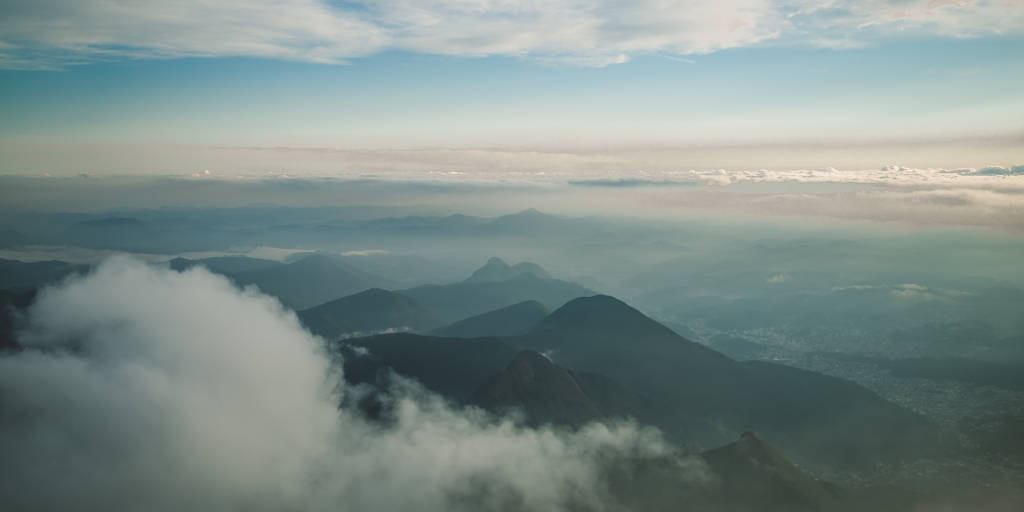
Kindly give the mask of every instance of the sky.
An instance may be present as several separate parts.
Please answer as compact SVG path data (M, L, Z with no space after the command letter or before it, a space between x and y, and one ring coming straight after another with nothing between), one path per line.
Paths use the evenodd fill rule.
M1024 2L1018 0L797 0L524 2L476 0L333 2L322 0L183 2L65 0L44 1L0 1L0 174L192 174L210 170L227 173L433 171L478 165L535 170L562 166L619 171L688 169L711 170L877 169L890 165L920 168L1007 168L1024 163Z

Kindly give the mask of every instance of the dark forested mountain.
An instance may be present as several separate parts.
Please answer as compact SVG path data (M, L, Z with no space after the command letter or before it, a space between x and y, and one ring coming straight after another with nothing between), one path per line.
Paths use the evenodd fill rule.
M489 336L514 336L524 334L545 317L549 314L549 310L537 301L529 300L489 312L474 316L434 330L432 334L445 337L471 338Z
M617 299L605 295L576 299L551 314L526 336L509 339L515 346L553 353L554 362L574 370L603 374L652 400L652 406L660 413L656 421L664 430L681 439L715 445L725 436L748 430L761 431L789 452L809 460L819 459L850 464L868 464L884 457L910 453L934 444L934 430L923 418L881 398L865 388L848 381L772 363L756 362L737 362L699 344L690 342Z
M53 282L73 273L86 271L90 267L83 265L79 265L58 261L27 262L12 260L0 259L0 288L9 289L33 289Z
M19 314L27 308L34 298L36 293L34 289L27 290L0 290L0 351L15 349L17 346L15 339L15 330L17 326L17 319Z
M299 318L310 331L326 338L331 339L347 334L362 333L367 334L388 329L422 331L438 325L440 321L432 312L413 299L395 292L374 288L322 304L299 312Z
M549 423L578 426L591 422L615 417L644 416L647 411L641 411L641 400L610 379L597 374L579 373L557 366L541 354L529 350L518 353L505 369L492 377L473 394L472 403L488 410L500 413L516 410L524 412L528 420L535 424Z
M304 309L374 287L386 287L388 283L386 279L363 271L337 258L324 254L316 253L286 265L280 265L230 274L241 285L254 284L262 291L278 298L285 305L297 310Z
M462 282L445 285L427 285L401 291L402 294L412 297L435 310L450 322L456 321L525 301L534 300L551 309L555 308L574 298L593 294L593 292L575 283L540 276L537 271L528 266L521 272L512 271L510 277L502 280L493 280L499 273L486 270L488 266L495 267L493 258L484 267L473 274L491 277L471 279ZM540 273L546 274L541 268Z
M497 257L493 257L488 260L484 266L474 272L465 282L480 282L503 281L525 274L531 274L539 278L548 279L552 277L541 267L535 263L527 262L521 262L511 266L501 259Z
M464 403L471 399L475 390L484 384L490 377L503 370L518 352L497 338L461 339L433 337L404 333L359 338L332 345L338 349L357 347L358 351L348 350L344 362L344 377L350 383L375 383L381 371L390 368L401 375L416 379L427 388ZM368 353L360 354L361 349L365 349Z
M463 401L470 397L493 411L511 407L523 409L533 422L576 422L623 413L658 426L674 439L703 446L720 446L743 431L756 430L802 461L859 465L918 452L935 444L935 429L918 415L883 399L859 385L844 380L776 364L760 362L737 362L704 346L689 341L615 298L604 295L575 299L547 316L526 335L500 338L458 339L425 337L374 337L352 342L369 349L378 366L390 366L402 374L420 379L428 387ZM472 369L466 354L455 355L460 347L473 350L472 359L488 362ZM532 350L513 361L516 349ZM536 352L550 354L553 363Z

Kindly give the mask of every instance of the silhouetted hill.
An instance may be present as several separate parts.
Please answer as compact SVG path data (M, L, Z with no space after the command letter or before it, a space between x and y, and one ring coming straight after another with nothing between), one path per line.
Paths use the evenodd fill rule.
M511 235L564 233L567 225L573 222L561 217L544 213L532 208L530 208L517 213L498 217L482 225L481 230L491 235Z
M761 362L737 362L704 346L689 341L617 299L605 295L574 299L543 319L526 336L464 340L431 337L367 338L352 341L374 352L378 366L392 366L401 373L422 380L429 387L463 401L493 375L501 373L477 398L491 409L506 405L521 407L536 421L579 422L606 414L601 408L614 397L628 396L618 409L660 427L676 440L712 447L747 430L759 430L800 461L858 466L918 453L935 445L936 430L922 418L849 381L781 365ZM513 367L505 368L512 356L510 347L551 354L554 363L525 355ZM473 351L472 359L486 361L486 368L472 368L467 355L457 354L458 347ZM607 395L600 397L582 383L605 382ZM592 381L579 377L592 374L606 377ZM447 358L460 360L457 372ZM568 404L565 411L558 411L558 404Z
M376 383L381 371L390 368L401 375L416 379L427 388L464 403L470 400L474 391L484 384L491 376L503 370L518 352L497 338L462 339L433 337L404 333L359 338L333 344L334 347L361 347L369 352L363 356L350 351L344 361L344 378L351 383Z
M228 275L236 273L260 270L284 265L277 261L241 256L223 256L194 260L183 258L177 258L173 259L168 262L169 266L174 270L181 271L199 265L204 266L212 272Z
M738 363L713 350L683 338L619 300L605 295L575 299L545 318L528 334L508 341L522 348L552 353L555 363L574 370L605 375L649 399L657 415L653 421L677 439L709 445L720 444L722 438L746 430L757 430L771 436L785 450L806 460L822 460L834 463L872 464L881 458L904 455L933 445L936 431L923 418L881 398L857 384L836 378L771 363Z
M262 291L278 298L284 305L297 310L305 309L314 306L370 288L386 286L388 280L362 271L338 258L316 253L289 264L276 266L232 274L233 278L241 284L254 284Z
M88 270L89 266L72 264L60 261L53 261L25 262L13 260L0 259L0 288L7 289L34 289L61 279L75 272L84 272Z
M736 442L706 452L702 455L713 471L721 477L723 484L722 497L733 510L801 512L836 510L839 504L839 499L828 486L797 467L777 450L749 432L744 432Z
M493 257L488 260L484 266L474 272L465 282L479 282L502 281L510 279L523 274L531 274L539 278L547 279L552 277L545 270L535 263L523 262L511 266L501 259L497 257Z
M549 314L549 310L537 301L530 300L515 304L493 311L474 316L434 330L431 334L447 337L469 338L489 336L514 336L524 334Z
M24 311L31 303L35 296L37 290L31 289L29 290L0 290L0 352L8 350L12 350L16 349L18 345L15 341L15 330L17 326L17 315Z
M428 329L441 323L436 316L412 298L390 291L374 288L322 304L299 312L299 318L310 331L326 338L331 339L347 334L362 333L368 334L387 329L419 331Z
M525 301L534 300L549 308L555 308L574 298L593 294L593 292L577 284L561 280L540 278L527 272L504 281L474 282L463 282L445 285L428 285L400 291L404 295L410 296L438 312L449 323Z
M521 351L505 369L492 377L474 393L472 402L487 410L499 413L515 410L523 411L531 424L549 423L575 426L616 416L629 416L631 407L639 405L629 393L615 382L602 376L593 374L580 374L556 365L542 355L532 351Z

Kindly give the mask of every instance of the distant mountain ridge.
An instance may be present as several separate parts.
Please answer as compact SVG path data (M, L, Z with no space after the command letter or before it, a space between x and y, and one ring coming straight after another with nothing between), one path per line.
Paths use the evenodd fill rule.
M859 385L844 380L773 363L757 362L738 362L704 346L685 339L617 299L605 295L575 299L552 313L525 336L510 339L511 344L520 348L552 352L556 363L574 370L601 374L652 400L652 406L662 412L656 424L678 438L715 445L743 430L756 430L769 436L788 451L809 460L821 457L853 465L872 463L880 458L920 450L935 443L936 431L922 417L887 401Z
M241 256L220 256L195 260L179 257L168 261L169 267L174 270L181 271L197 266L202 266L213 272L228 275L236 273L260 270L285 265L280 262L271 260Z
M515 336L525 334L551 312L544 305L534 300L528 300L492 311L461 320L446 326L434 330L430 333L437 336L448 337L469 338L491 336Z
M300 311L298 315L303 324L315 334L331 339L347 334L372 332L390 329L421 331L437 326L441 322L434 313L414 299L397 293L377 288L373 288Z
M557 308L568 301L581 296L592 295L593 291L575 283L552 278L538 265L525 262L513 267L498 258L492 258L465 281L444 285L426 285L398 291L404 295L411 297L434 310L448 322L454 322L526 301L533 300L550 309Z
M393 366L399 373L423 380L427 387L443 393L457 392L459 401L474 400L489 409L520 408L532 422L575 423L611 417L610 410L635 417L663 429L671 438L700 446L719 446L748 430L762 432L785 450L805 461L857 466L921 451L936 443L936 430L920 416L887 401L859 385L841 379L771 363L737 362L705 346L686 340L618 299L602 295L573 299L544 318L526 334L506 337L462 339L406 335L403 348L392 344L386 352L378 352L376 338L354 340L376 357L381 366ZM444 376L431 375L437 368L415 362L443 357L439 354L429 355L429 347L472 347L481 352L500 346L503 357L479 355L490 362L487 377L474 368L474 379L460 380L454 376L471 370L450 371ZM591 393L579 375L597 375L608 394ZM618 408L605 408L609 396L619 397ZM443 379L446 389L435 389L429 382ZM404 361L404 370L392 364L391 357ZM552 354L550 362L539 353ZM412 350L418 355L403 354L403 350Z
M358 292L372 288L387 288L389 283L387 279L358 269L340 258L321 253L314 253L292 263L233 273L228 275L241 285L255 284L262 292L275 296L285 305L296 310L305 309Z
M505 369L493 376L473 394L472 403L490 411L501 413L517 410L526 411L528 420L535 424L547 423L577 426L614 417L636 416L640 405L634 397L617 383L600 375L574 372L556 365L544 356L533 351L526 350L518 353Z
M551 279L550 274L537 264L529 262L521 262L510 266L503 259L496 257L491 257L484 266L474 272L465 282L482 282L503 281L508 280L520 275L529 274L542 279Z
M723 482L722 497L727 504L738 509L754 508L761 511L798 512L838 510L841 498L833 487L820 481L799 468L776 449L763 441L752 432L743 432L738 441L704 452L702 456L714 472L721 477Z

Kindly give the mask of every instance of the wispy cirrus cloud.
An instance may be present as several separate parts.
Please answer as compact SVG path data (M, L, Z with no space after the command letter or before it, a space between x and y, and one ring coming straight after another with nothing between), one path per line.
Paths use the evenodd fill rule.
M641 0L633 2L555 0L544 2L521 2L502 0L389 0L335 3L324 0L181 1L175 2L108 0L5 1L0 18L0 68L55 68L107 59L245 56L336 64L389 49L455 56L510 56L587 66L601 66L625 62L635 55L657 53L672 56L701 54L773 41L833 48L854 48L903 34L961 38L1024 32L1024 6L1013 0L878 0L856 1L830 0L732 0L713 2L694 0Z

